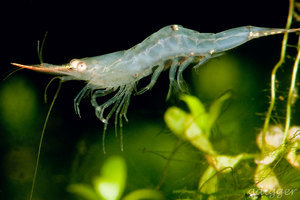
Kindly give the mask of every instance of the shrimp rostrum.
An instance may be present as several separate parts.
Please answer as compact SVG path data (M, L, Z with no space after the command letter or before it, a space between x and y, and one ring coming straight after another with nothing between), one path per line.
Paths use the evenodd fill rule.
M254 38L276 34L299 31L300 29L277 29L246 26L231 29L218 33L201 33L183 27L178 25L171 25L163 28L151 35L143 41L130 49L104 55L79 59L73 59L69 63L62 65L54 65L46 63L42 63L38 65L25 65L14 63L11 64L24 68L42 72L52 73L61 75L61 81L74 80L83 80L87 82L86 86L81 90L74 100L75 112L80 115L79 108L79 104L83 97L89 92L91 92L91 103L95 110L96 115L104 124L104 131L106 130L109 119L115 112L115 126L119 125L122 130L122 118L127 120L126 113L129 105L131 94L135 89L139 80L152 74L150 83L146 86L136 93L141 94L152 88L163 70L169 69L169 75L170 83L167 97L169 97L175 88L184 91L184 83L182 73L188 66L192 65L197 68L210 59L220 55L224 52L240 45ZM97 101L97 98L104 96L114 91L114 95L108 100L100 105ZM105 115L104 112L107 107L111 107L110 111Z

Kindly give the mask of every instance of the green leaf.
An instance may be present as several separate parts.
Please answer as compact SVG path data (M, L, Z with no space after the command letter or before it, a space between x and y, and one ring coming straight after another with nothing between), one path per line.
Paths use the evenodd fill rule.
M265 151L272 151L278 149L282 143L282 142L284 135L284 131L282 125L278 124L280 125L270 125L266 132L264 138L262 138L263 134L263 129L257 136L256 141L258 146L261 150L263 149L262 144L264 140L265 144Z
M101 177L95 178L94 181L94 186L96 190L101 197L106 200L115 200L120 199L121 196L124 190L126 182L126 177L127 171L125 162L123 158L118 156L113 156L106 160L106 161L102 167L101 172Z
M272 169L267 165L258 165L255 172L254 176L254 180L256 185L261 191L270 193L275 191L282 191L279 181L276 176Z
M188 95L183 95L179 98L182 100L187 104L191 112L194 117L198 116L199 114L206 113L205 107L204 106L200 100L196 97Z
M171 130L174 133L179 136L183 137L183 135L185 128L185 123L188 114L184 111L176 107L170 107L165 113L164 118L167 125Z
M205 171L200 180L198 187L199 192L207 194L211 194L217 192L218 188L218 178L216 174L217 172L214 167L210 166L208 166L208 167ZM216 197L212 196L211 196L207 198L210 200L216 199ZM203 199L205 198L200 198Z
M194 121L194 119L193 117L189 115L187 118L186 122L186 126L185 135L186 139L193 145L202 151L204 151L204 152L212 155L216 153L213 148L209 140L205 134Z
M255 159L255 163L259 165L269 165L275 161L284 153L285 149L282 145L281 147L272 151L267 151L263 153L258 155Z
M231 92L228 92L216 100L215 101L210 107L208 116L207 127L208 133L209 133L212 126L218 118L221 112L221 109L225 101L229 99L232 95Z
M200 129L205 130L207 130L207 128L208 114L207 114L204 106L200 100L196 97L188 95L182 95L180 98L186 103L190 110L192 115L195 120L195 121L200 128Z
M162 194L158 191L157 190L145 189L138 189L140 190L136 190L130 193L123 198L123 200L143 200L147 199L156 200L163 200L164 198Z
M73 193L84 198L88 200L98 200L100 199L98 195L95 192L91 186L84 184L72 184L68 186L67 189L68 192Z
M297 141L292 144L290 149L287 155L286 156L287 161L295 168L299 170L300 170L300 157L298 152L300 148L300 142L298 141Z
M164 116L167 125L171 130L175 134L185 140L187 140L193 145L199 149L207 153L211 154L215 154L215 152L210 142L204 133L199 127L194 120L194 117L188 114L182 110L176 107L170 107L166 112Z
M206 155L206 158L208 161L216 170L221 172L222 173L227 173L229 172L238 165L241 160L246 159L247 159L255 157L253 155L245 154L240 154L235 156L219 155Z

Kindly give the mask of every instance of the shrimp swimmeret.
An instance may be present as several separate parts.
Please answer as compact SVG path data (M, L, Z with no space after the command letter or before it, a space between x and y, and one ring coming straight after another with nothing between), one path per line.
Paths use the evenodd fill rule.
M59 66L46 63L42 63L38 65L24 65L15 63L11 63L16 66L41 72L52 73L61 75L61 81L74 80L83 80L87 82L86 86L81 90L74 100L75 111L80 117L79 106L80 101L88 91L92 92L91 102L95 110L96 115L104 124L104 137L110 117L115 113L115 127L118 123L122 131L122 118L127 119L126 115L130 100L131 95L139 80L152 74L150 82L147 86L140 90L137 94L141 94L152 88L155 84L160 74L164 69L169 68L169 75L170 83L167 98L170 97L172 90L176 88L182 91L184 88L182 73L188 66L193 65L195 69L205 62L212 58L220 55L227 50L234 48L252 39L275 34L300 31L300 28L294 29L281 29L265 28L250 26L245 26L231 29L218 33L201 33L183 27L178 25L171 25L163 28L151 35L139 44L127 50L120 51L104 55L79 59L73 59L69 63ZM103 104L99 105L96 99L111 92L115 92L114 96ZM104 116L104 109L113 106L106 116Z

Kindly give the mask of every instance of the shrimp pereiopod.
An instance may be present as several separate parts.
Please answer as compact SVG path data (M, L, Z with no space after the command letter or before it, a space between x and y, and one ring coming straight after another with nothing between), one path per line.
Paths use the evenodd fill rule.
M167 97L169 97L173 89L176 88L183 91L184 89L182 73L188 66L193 65L195 69L210 59L219 56L224 52L240 45L252 39L275 34L300 31L300 29L277 29L246 26L231 29L218 33L201 33L183 27L178 25L171 25L163 28L151 35L142 42L130 49L104 55L79 59L73 59L68 63L60 66L44 63L37 65L25 65L14 63L12 64L20 67L37 71L57 74L61 76L61 81L74 80L83 80L87 82L86 86L81 90L74 100L75 111L80 117L79 106L80 102L87 92L92 92L91 103L95 109L96 116L104 123L104 134L107 127L108 122L111 116L115 113L115 127L119 122L120 130L122 130L122 118L127 119L126 115L130 100L131 95L139 80L152 74L150 82L147 86L140 90L137 94L141 94L152 88L155 84L160 74L164 69L169 68L169 75L170 83ZM114 96L104 103L99 105L96 98L106 95L111 92L115 92ZM111 110L104 116L105 109L112 106Z

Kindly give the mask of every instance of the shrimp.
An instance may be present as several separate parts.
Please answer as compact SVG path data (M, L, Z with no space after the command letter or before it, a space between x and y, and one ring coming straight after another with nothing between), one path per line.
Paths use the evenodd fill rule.
M136 93L138 95L150 90L155 84L162 71L169 68L169 78L170 82L167 96L167 100L174 89L179 89L179 91L185 91L184 82L182 74L185 69L192 64L195 69L210 59L218 56L227 51L243 44L253 39L265 36L300 31L300 28L292 29L278 29L249 26L245 26L231 29L218 33L200 33L196 31L185 28L179 25L171 25L163 28L151 35L143 41L130 49L98 56L71 60L69 63L62 65L54 65L46 63L42 63L38 65L25 65L16 63L12 63L12 65L36 71L56 74L61 76L61 81L78 80L82 80L87 82L86 86L81 90L74 100L74 108L76 113L80 116L79 105L82 99L88 92L92 92L91 103L95 110L96 115L104 124L103 142L109 119L115 112L115 127L117 131L118 123L122 132L123 122L123 118L128 121L126 115L132 93L135 89L139 80L152 74L149 84ZM116 92L111 98L102 104L98 104L97 99L112 92ZM105 117L104 112L108 107L112 107ZM120 133L121 140L122 142L122 133ZM121 143L121 150L123 148Z

